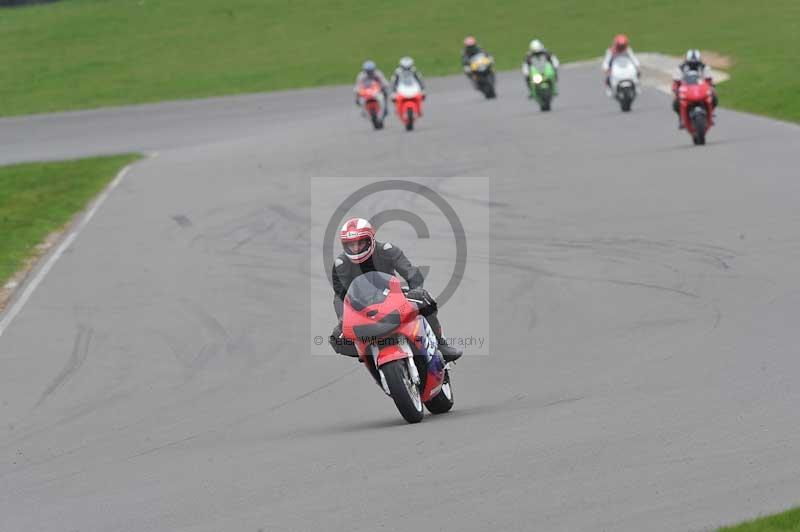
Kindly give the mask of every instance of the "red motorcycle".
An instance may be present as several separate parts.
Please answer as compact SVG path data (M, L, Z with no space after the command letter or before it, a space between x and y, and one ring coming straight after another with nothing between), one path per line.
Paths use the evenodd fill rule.
M424 95L420 86L412 74L408 73L404 73L399 79L396 92L394 96L397 113L400 119L404 124L407 131L413 130L415 120L421 116L421 108Z
M376 382L393 400L402 417L409 423L417 423L423 419L423 404L433 415L449 411L454 406L448 367L439 351L436 337L426 319L418 313L417 306L406 298L397 277L373 270L352 280L344 301L343 326L343 336L354 342L360 360L368 370Z
M385 100L380 83L374 80L366 80L358 87L358 97L362 107L362 113L366 113L375 129L382 129L385 112Z
M697 71L689 71L684 75L678 88L678 96L680 117L687 131L692 137L695 145L704 145L707 131L713 126L713 88L709 81L702 78Z

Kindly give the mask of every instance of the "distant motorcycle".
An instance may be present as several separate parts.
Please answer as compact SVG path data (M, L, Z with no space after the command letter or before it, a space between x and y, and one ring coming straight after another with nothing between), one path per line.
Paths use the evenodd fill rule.
M629 112L637 95L641 92L638 71L634 63L627 56L621 55L613 59L609 76L609 82L611 95L619 102L622 112Z
M433 414L445 413L451 409L454 403L449 374L449 365L445 363L439 350L436 336L425 318L418 314L417 307L405 297L398 277L377 271L372 271L358 277L351 282L344 301L342 328L344 338L354 341L359 358L380 388L392 399L403 418L410 423L420 422L424 417L423 405Z
M476 89L482 92L487 99L491 99L496 97L495 84L494 61L492 57L483 52L481 52L470 57L469 62L469 66L472 79Z
M707 79L702 78L698 71L692 70L684 74L678 90L679 111L681 119L687 131L691 136L695 145L704 145L706 141L706 134L713 125L713 88Z
M385 116L386 102L379 82L375 80L365 80L358 88L358 96L363 115L367 116L376 130L382 129L384 125L383 121Z
M421 87L412 73L407 71L402 73L399 79L395 96L396 112L403 123L407 131L413 131L415 120L421 116L421 108L424 95Z
M529 67L530 87L531 92L529 96L539 104L541 111L551 111L551 103L554 96L556 87L555 70L552 64L545 59L537 59L532 61Z

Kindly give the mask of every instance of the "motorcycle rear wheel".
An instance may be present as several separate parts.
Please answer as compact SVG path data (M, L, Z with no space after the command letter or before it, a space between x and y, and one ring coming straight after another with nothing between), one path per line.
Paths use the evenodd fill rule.
M418 386L412 382L408 371L407 362L407 358L390 362L381 367L392 398L398 410L404 419L409 423L417 423L423 420L424 415L423 404Z
M452 409L454 401L451 384L450 383L449 371L445 370L444 382L441 391L435 396L424 404L431 414L440 414L445 413Z

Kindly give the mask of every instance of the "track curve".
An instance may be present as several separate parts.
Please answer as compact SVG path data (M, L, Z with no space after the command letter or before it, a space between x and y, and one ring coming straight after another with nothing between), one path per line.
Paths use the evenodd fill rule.
M698 530L792 505L800 487L796 319L800 312L800 214L795 159L800 133L796 126L723 110L705 148L695 148L676 122L665 96L649 88L625 116L603 95L596 67L565 68L553 113L542 115L525 98L520 76L501 75L498 100L485 102L459 77L434 79L419 130L406 134L395 119L377 135L356 116L347 87L0 120L0 162L155 149L161 154L137 165L43 282L0 341L0 530L162 531L406 530L435 527L440 530ZM409 427L351 359L307 356L308 298L330 298L324 279L310 284L304 241L308 236L309 176L489 176L492 180L492 273L493 353L487 357L465 357L453 373L457 404L452 413ZM448 307L445 320L457 332L470 308Z

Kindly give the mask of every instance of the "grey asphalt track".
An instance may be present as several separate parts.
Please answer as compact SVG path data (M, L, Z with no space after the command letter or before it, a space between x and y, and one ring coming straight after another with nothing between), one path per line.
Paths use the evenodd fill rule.
M395 119L377 134L357 115L348 86L103 111L0 120L0 162L139 150L159 151L160 156L138 163L56 265L0 340L0 530L8 532L410 530L695 531L800 503L800 350L797 339L800 310L800 184L795 163L800 131L796 126L724 110L703 149L678 130L666 96L648 88L626 116L603 95L597 68L567 68L553 113L543 116L526 100L518 75L501 75L498 101L484 101L458 77L431 80L425 115L414 133L403 132ZM491 230L471 238L492 238L492 354L463 358L453 373L456 407L452 413L407 426L359 365L343 357L309 355L309 299L331 299L321 273L307 266L310 176L488 176L492 179ZM447 307L442 311L450 334L467 334L458 323L485 301ZM412 256L414 242L401 243Z

